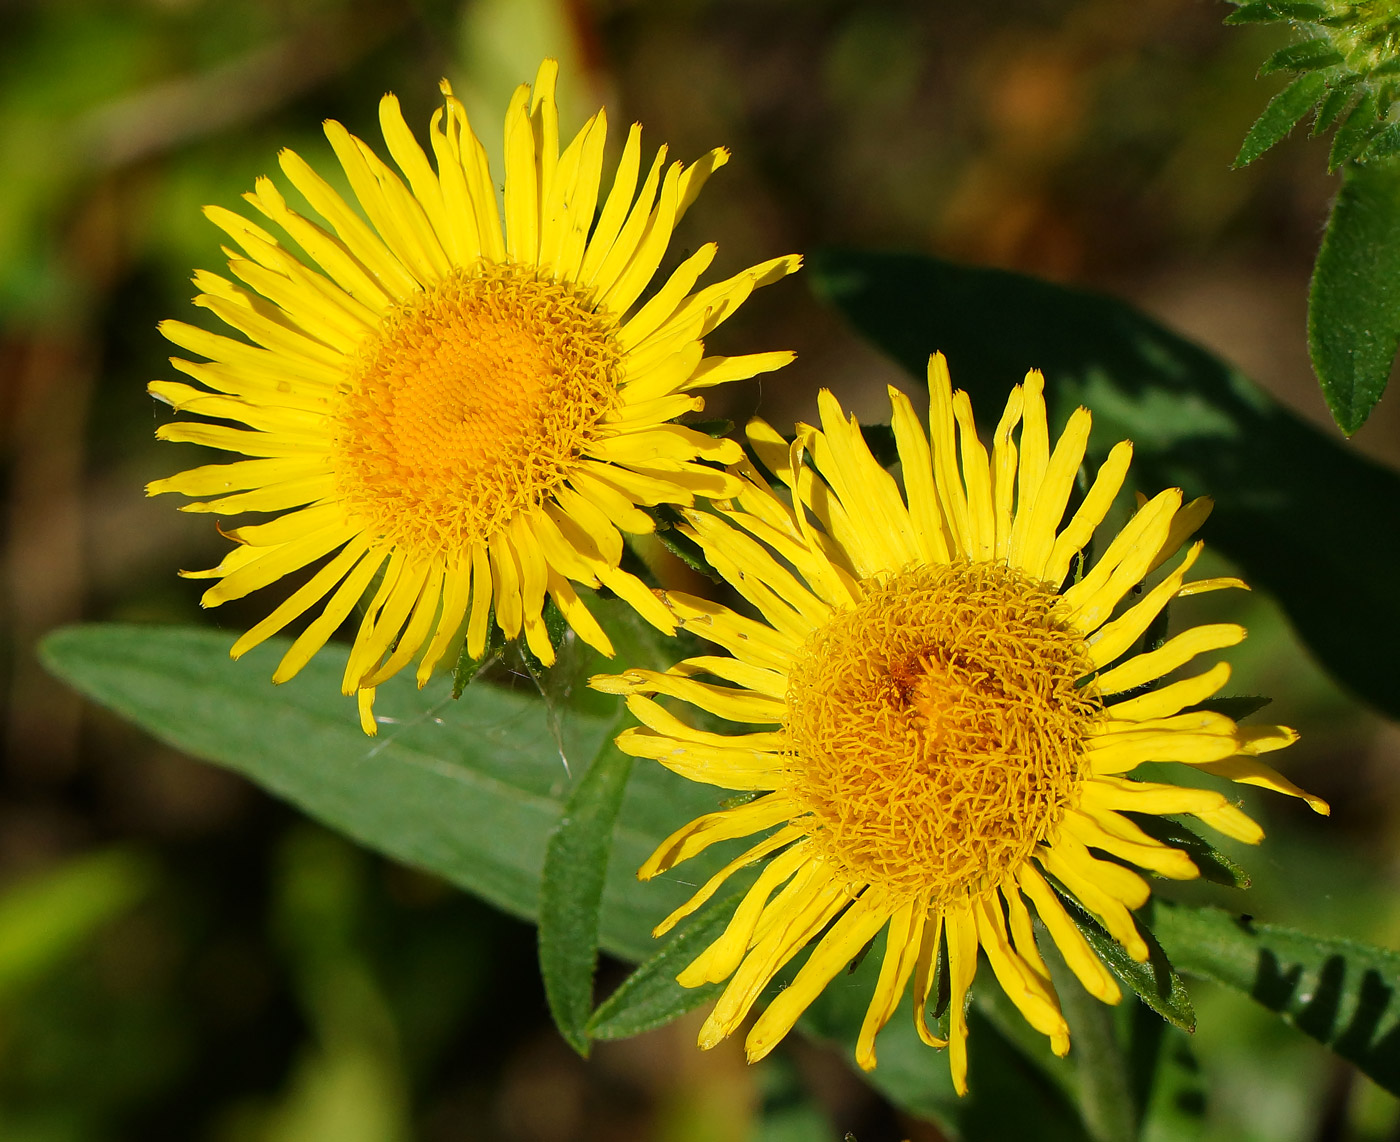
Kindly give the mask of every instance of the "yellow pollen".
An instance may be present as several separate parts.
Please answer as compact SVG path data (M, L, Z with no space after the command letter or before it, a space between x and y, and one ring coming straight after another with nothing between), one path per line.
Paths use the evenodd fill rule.
M593 312L586 295L571 284L536 279L533 268L483 263L454 273L394 311L383 322L377 338L359 355L338 412L333 461L343 502L370 530L421 558L461 556L560 485L596 434L599 420L616 402L622 357L610 314Z
M814 632L790 671L786 724L791 750L788 779L823 854L853 880L883 886L900 895L930 892L934 901L991 890L1025 861L1075 801L1084 775L1084 733L1102 706L1092 688L1078 684L1091 670L1084 641L1058 618L1056 594L1000 564L964 563L918 569L864 583L866 597Z

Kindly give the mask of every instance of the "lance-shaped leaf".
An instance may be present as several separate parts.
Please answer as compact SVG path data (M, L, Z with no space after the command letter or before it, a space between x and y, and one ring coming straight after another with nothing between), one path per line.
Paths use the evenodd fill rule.
M1259 68L1260 77L1286 70L1303 71L1319 69L1343 62L1343 58L1327 37L1321 37L1288 45L1272 54Z
M1324 394L1338 425L1349 435L1361 427L1386 388L1400 339L1400 156L1346 168L1314 269L1309 297L1308 326L1310 355Z
M1236 168L1248 165L1289 134L1306 113L1322 98L1326 90L1326 79L1320 72L1310 71L1298 77L1272 99L1250 129L1232 165Z
M581 1055L588 1056L589 1038L586 1027L592 1008L592 988L598 949L598 915L604 889L614 829L633 761L608 740L573 790L548 841L540 891L538 946L541 971L550 1011L561 1034Z
M1153 928L1178 969L1241 991L1351 1062L1384 1088L1400 1095L1400 953L1335 937L1317 936L1229 915L1221 910L1158 904Z
M683 988L675 977L724 931L743 895L736 893L722 900L708 904L675 936L664 944L659 951L633 971L594 1012L586 1027L588 1036L600 1040L622 1039L663 1026L717 996L723 984L707 984L693 988Z

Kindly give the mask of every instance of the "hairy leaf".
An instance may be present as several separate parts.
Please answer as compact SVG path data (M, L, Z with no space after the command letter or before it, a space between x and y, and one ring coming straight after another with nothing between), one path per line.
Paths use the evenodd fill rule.
M1371 137L1379 130L1377 97L1374 91L1368 89L1363 93L1338 129L1333 141L1328 162L1329 172L1334 171L1354 157L1364 148ZM1319 123L1323 116L1320 110Z
M1204 879L1228 887L1244 888L1250 886L1251 880L1246 871L1235 861L1215 847L1189 827L1176 820L1150 814L1127 813L1129 817L1147 834L1160 841L1185 852L1196 865Z
M1342 62L1343 57L1325 36L1292 44L1275 52L1260 66L1259 73L1261 77L1287 70L1298 71L1316 70Z
M608 740L567 799L563 813L548 840L540 890L539 919L539 957L548 1005L561 1035L582 1055L588 1055L587 1024L592 1007L592 988L598 948L598 915L605 883L613 833L633 761Z
M1292 19L1302 21L1318 21L1329 15L1328 10L1320 5L1290 0L1255 0L1242 4L1225 18L1224 24L1231 25L1259 22L1272 22L1284 19Z
M1347 168L1315 265L1309 296L1308 327L1310 356L1329 406L1339 426L1349 435L1360 428L1385 390L1400 340L1400 157Z
M552 722L533 682L520 678L515 689L480 681L452 702L449 680L440 676L419 692L408 675L389 680L378 692L379 739L365 738L339 686L345 650L329 646L292 681L273 687L267 678L287 642L273 639L237 663L228 660L229 637L222 632L191 628L105 625L68 628L49 635L41 649L46 666L75 688L183 751L230 768L353 839L411 865L427 869L514 915L535 920L547 841L559 818L570 783L566 762L579 768L599 752L616 718L573 708L561 723ZM598 923L600 946L625 958L643 959L653 951L650 929L689 892L677 878L659 878L640 891L633 872L667 832L716 804L718 793L649 764L629 783L617 826ZM599 603L598 613L626 611L625 606Z
M1137 929L1149 948L1149 960L1140 963L1132 959L1125 950L1072 895L1055 885L1065 906L1094 952L1117 978L1159 1015L1173 1025L1187 1032L1195 1031L1195 1012L1184 984L1152 931L1139 922Z
M1308 111L1322 98L1326 88L1326 78L1319 72L1308 72L1298 77L1271 100L1249 131L1232 165L1237 168L1248 165L1287 136Z

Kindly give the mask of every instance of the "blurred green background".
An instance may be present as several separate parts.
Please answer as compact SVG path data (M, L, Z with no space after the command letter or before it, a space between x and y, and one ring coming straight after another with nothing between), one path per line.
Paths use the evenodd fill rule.
M378 95L395 90L420 134L449 76L494 157L508 93L548 54L562 59L565 129L606 103L615 129L635 118L682 158L725 144L735 155L685 220L671 256L717 238L720 272L830 243L920 250L1092 286L1129 299L1225 356L1307 417L1331 425L1307 363L1304 326L1308 274L1331 193L1324 142L1296 138L1244 172L1228 170L1240 140L1273 88L1252 74L1281 33L1221 27L1227 6L1196 0L1006 0L993 6L835 0L308 0L0 0L0 735L0 1138L39 1142L180 1137L211 1142L646 1139L938 1139L933 1126L901 1118L823 1047L797 1042L761 1068L746 1068L737 1042L705 1055L693 1050L694 1020L576 1059L548 1025L530 930L426 876L355 849L225 772L189 760L82 702L40 671L32 647L43 632L71 620L211 621L234 637L267 603L233 604L205 617L175 568L212 566L224 545L206 519L142 497L142 484L194 462L193 449L155 444L147 380L170 375L158 320L192 316L190 271L220 266L217 232L198 213L205 202L232 206L288 145L325 170L333 163L318 124L332 116L374 143ZM1228 907L1314 930L1399 945L1400 734L1340 694L1298 648L1267 597L1201 602L1245 618L1253 637L1234 657L1238 692L1274 694L1273 712L1306 735L1283 762L1290 775L1332 801L1333 818L1254 798L1271 840L1241 857L1257 880L1247 895L1219 896ZM1247 1002L1198 985L1196 1039L1212 1139L1400 1139L1398 1102ZM757 409L779 425L814 414L817 388L828 385L863 418L887 417L883 385L908 381L814 301L800 277L757 295L712 343L717 352L796 348L797 365L715 399L710 411L741 421ZM1400 405L1383 404L1350 446L1393 465L1400 459Z

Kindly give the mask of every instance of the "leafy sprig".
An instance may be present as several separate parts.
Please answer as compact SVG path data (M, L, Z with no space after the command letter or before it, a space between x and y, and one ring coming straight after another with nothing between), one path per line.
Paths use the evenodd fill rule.
M1353 160L1364 162L1400 153L1400 123L1391 122L1391 112L1400 94L1400 4L1393 0L1359 0L1353 3L1318 4L1288 0L1254 0L1242 4L1225 19L1227 24L1282 22L1293 27L1299 39L1273 53L1258 69L1261 77L1281 72L1296 72L1296 78L1272 99L1246 136L1233 165L1245 167L1287 136L1310 111L1314 113L1312 135L1336 128L1328 161L1330 172Z

